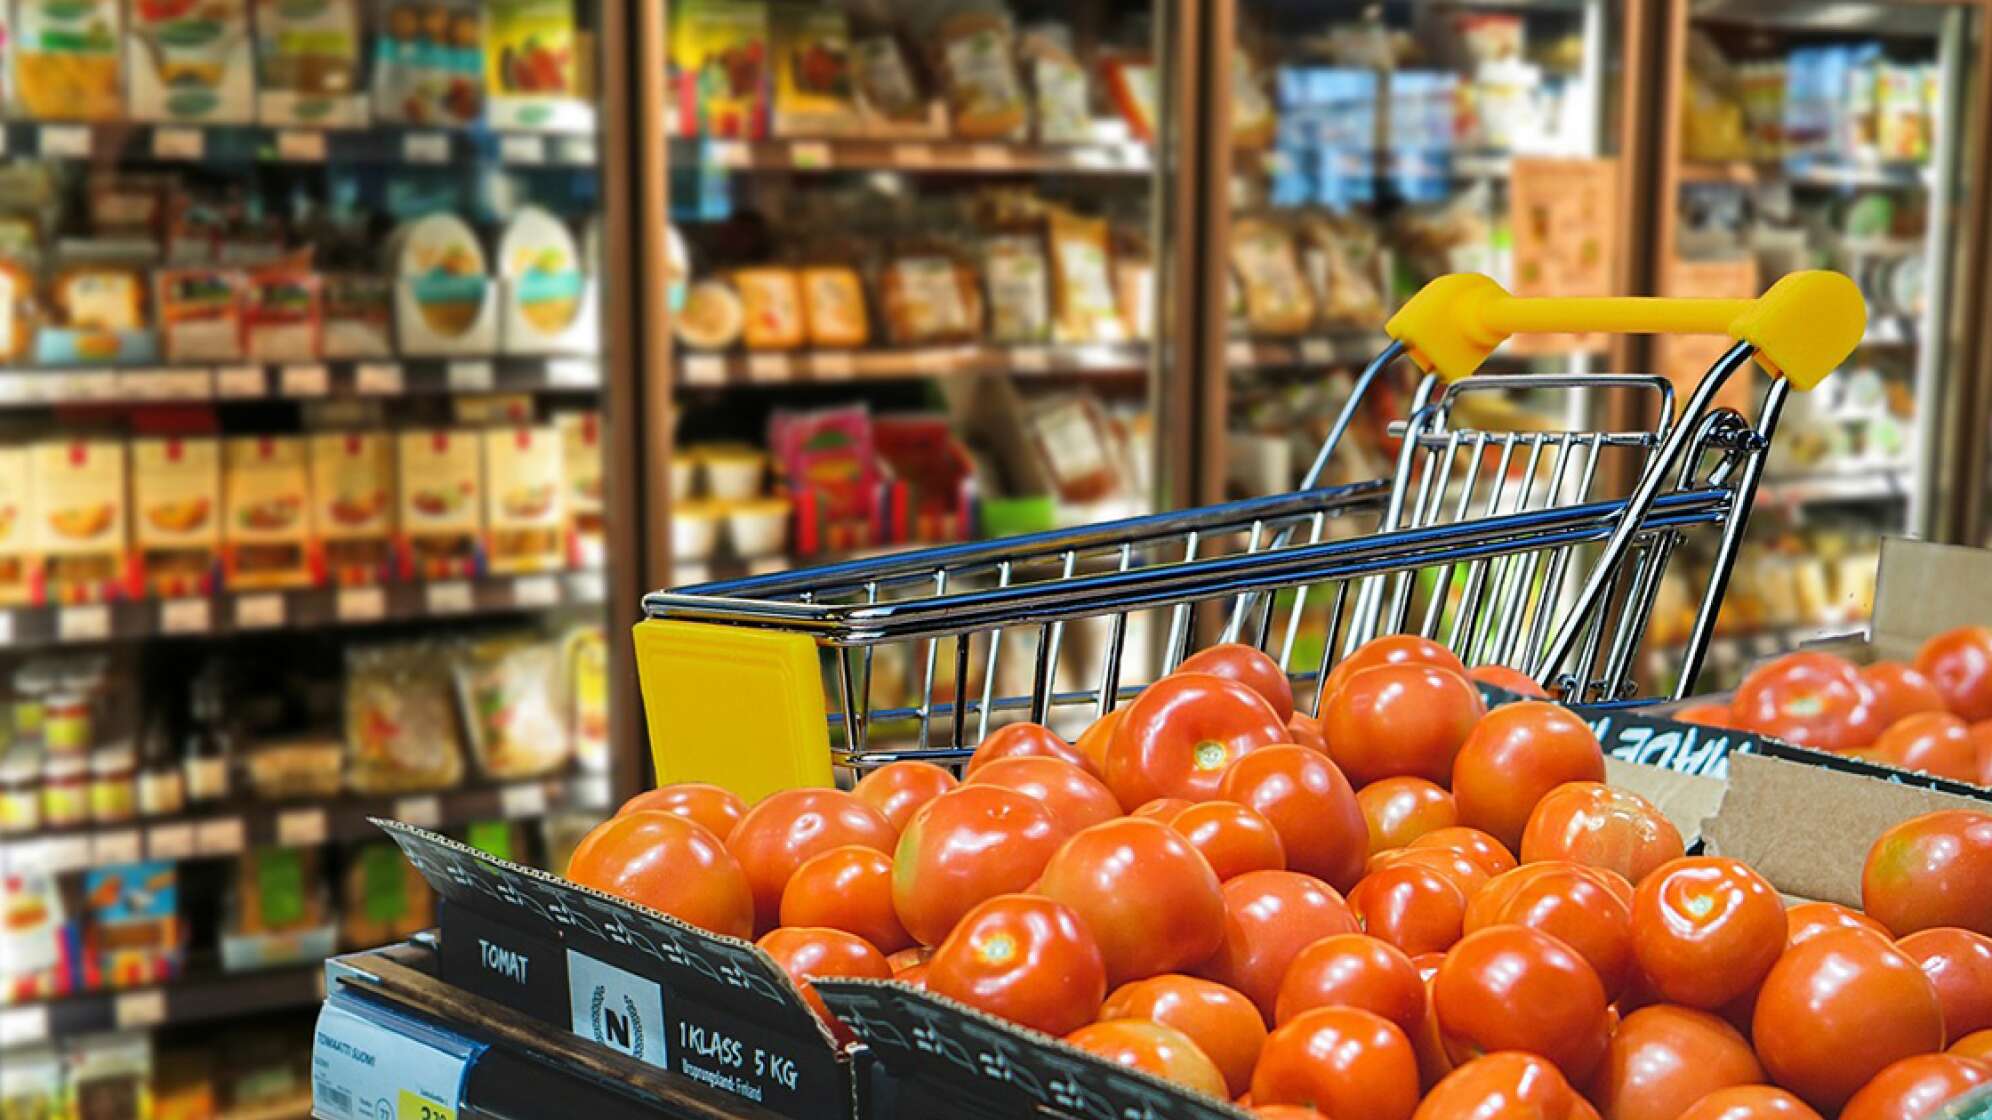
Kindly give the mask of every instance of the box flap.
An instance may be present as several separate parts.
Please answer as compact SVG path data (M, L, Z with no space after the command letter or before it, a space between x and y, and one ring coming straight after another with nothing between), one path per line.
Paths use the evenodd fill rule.
M1635 710L1626 707L1572 706L1570 710L1585 720L1599 740L1607 756L1653 768L1720 779L1726 775L1730 755L1757 751L1761 738L1753 733L1680 722L1650 709Z
M1610 785L1637 793L1651 801L1680 832L1685 846L1692 848L1701 835L1703 822L1715 812L1723 799L1726 782L1719 778L1671 770L1632 762L1608 755L1605 760L1607 781Z
M1992 551L1886 536L1881 542L1872 624L1873 643L1880 658L1910 658L1927 637L1966 624L1992 625Z

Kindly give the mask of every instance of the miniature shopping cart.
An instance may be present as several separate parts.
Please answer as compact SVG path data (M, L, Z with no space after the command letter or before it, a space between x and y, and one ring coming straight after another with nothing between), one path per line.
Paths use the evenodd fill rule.
M1089 526L924 550L646 595L634 642L659 781L713 780L749 797L906 757L959 762L992 727L1021 718L1070 728L1102 715L1212 639L1245 640L1273 655L1295 680L1298 707L1312 712L1334 662L1376 634L1415 632L1448 645L1467 663L1518 667L1569 702L1618 701L1644 695L1634 665L1674 559L1698 536L1699 590L1671 609L1684 621L1673 696L1688 694L1700 669L1782 407L1792 387L1812 388L1850 353L1864 332L1865 306L1853 283L1835 272L1790 274L1757 300L1513 298L1485 276L1453 275L1429 283L1385 325L1392 341L1358 376L1299 492ZM1641 374L1468 376L1512 333L1590 332L1726 334L1735 341L1679 405L1668 379ZM1393 478L1333 486L1316 485L1375 384L1402 357L1423 373L1398 424ZM1566 405L1571 416L1652 415L1621 430L1541 423L1542 409L1491 409L1490 393ZM1752 359L1773 376L1754 420L1717 402L1718 394Z

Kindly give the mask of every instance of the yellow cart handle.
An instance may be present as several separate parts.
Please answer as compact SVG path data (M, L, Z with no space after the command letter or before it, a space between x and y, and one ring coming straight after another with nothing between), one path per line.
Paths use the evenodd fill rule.
M1788 273L1757 299L1618 297L1586 298L1523 298L1511 296L1493 280L1478 274L1453 274L1433 280L1411 298L1384 327L1420 367L1451 382L1467 377L1510 335L1524 333L1584 333L1723 334L1756 347L1759 362L1800 389L1813 388L1848 357L1865 333L1865 303L1856 285L1842 273L1820 270Z

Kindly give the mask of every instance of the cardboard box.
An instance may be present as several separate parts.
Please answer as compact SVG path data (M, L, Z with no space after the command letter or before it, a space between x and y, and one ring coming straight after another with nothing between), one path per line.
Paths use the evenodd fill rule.
M224 449L223 492L225 508L223 551L225 579L231 589L301 588L313 582L309 553L309 525L310 485L305 441L299 437L254 436L229 438Z
M63 603L102 601L130 591L126 448L121 440L78 440L41 442L34 447L28 473L33 489L29 508L34 510L32 544L39 566L40 597L46 602Z
M400 556L403 579L459 579L476 575L481 567L483 522L481 441L476 432L441 429L403 431L398 443Z
M485 550L489 572L511 574L554 570L566 566L563 478L563 442L556 427L521 425L513 427L488 429L483 433L487 538Z
M393 550L395 481L393 437L383 432L338 432L315 434L310 439L313 563L321 580L342 586L374 584L389 579Z
M33 531L30 503L33 489L30 473L30 453L27 447L0 445L0 604L18 604L29 600L31 592L31 543Z
M147 590L161 598L211 594L214 589L215 564L221 545L221 445L217 439L166 437L135 440L132 445L133 470L132 491L134 540Z

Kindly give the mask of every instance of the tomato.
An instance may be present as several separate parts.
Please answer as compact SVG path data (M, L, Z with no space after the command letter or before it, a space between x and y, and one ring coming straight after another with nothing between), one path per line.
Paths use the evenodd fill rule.
M1450 1072L1426 1095L1413 1120L1574 1120L1583 1114L1579 1109L1580 1098L1558 1067L1533 1053L1506 1051L1479 1056Z
M1279 990L1274 1021L1283 1025L1307 1010L1327 1006L1351 1006L1370 1011L1394 1023L1409 1039L1423 1021L1427 1008L1424 982L1409 957L1399 949L1373 936L1352 933L1323 938L1306 947L1291 962Z
M931 958L934 949L928 946L916 945L887 954L886 958L896 977L909 969L926 965Z
M1638 794L1599 782L1571 782L1554 788L1539 801L1529 817L1521 841L1520 859L1525 863L1551 859L1562 859L1613 870L1636 884L1655 868L1684 854L1685 848L1679 830L1654 804Z
M1866 747L1880 728L1873 726L1876 718L1869 706L1870 692L1854 666L1843 658L1822 652L1803 651L1786 654L1748 673L1731 700L1732 721L1736 727L1807 746L1837 751Z
M1406 845L1412 849L1435 848L1459 852L1475 862L1490 877L1515 867L1517 860L1508 848L1486 832L1464 826L1440 829L1420 836Z
M1465 739L1488 710L1480 694L1464 675L1423 663L1380 666L1351 675L1324 705L1321 722L1333 758L1355 784L1364 785L1389 777L1407 774L1441 784L1451 777L1454 759Z
M1918 1120L1935 1115L1946 1103L1992 1081L1992 1065L1951 1054L1925 1054L1901 1059L1881 1071L1852 1097L1840 1114L1840 1120Z
M895 830L902 830L921 806L960 784L951 772L932 763L913 760L903 760L890 763L871 772L857 782L852 792L858 799L870 805L887 819Z
M1298 1105L1275 1104L1262 1106L1250 1107L1250 1114L1258 1120L1330 1120L1316 1109Z
M1228 1094L1245 1093L1268 1031L1256 1007L1241 993L1215 982L1185 975L1163 975L1128 983L1111 992L1101 1010L1102 1019L1143 1019L1165 1024L1187 1035L1221 1072Z
M1954 1039L1992 1027L1992 938L1967 930L1940 927L1919 931L1902 938L1896 946L1913 959L1932 982L1942 1005L1947 1038Z
M914 945L895 912L892 895L892 858L867 846L849 845L817 854L799 866L784 889L779 911L781 926L825 927L844 931L864 939L882 953L893 953Z
M967 779L968 784L986 784L1009 788L1043 802L1067 832L1073 832L1122 816L1122 808L1106 786L1080 766L1050 757L1013 757L990 762Z
M1257 750L1234 763L1224 775L1218 791L1223 799L1249 806L1268 820L1281 837L1288 868L1321 878L1340 890L1354 885L1363 872L1368 848L1367 827L1353 790L1339 768L1325 756L1298 745L1278 745Z
M972 779L982 767L999 760L1024 757L1047 757L1059 759L1085 768L1088 764L1085 755L1048 728L1032 722L1018 722L1005 725L988 734L975 749L963 773L964 779Z
M1315 1007L1282 1024L1269 1035L1251 1083L1251 1095L1256 1104L1301 1104L1316 1108L1329 1116L1383 1120L1410 1120L1419 1100L1418 1068L1414 1052L1403 1032L1384 1017L1356 1007Z
M1322 706L1352 677L1369 668L1401 663L1426 664L1449 670L1463 677L1467 676L1467 669L1457 656L1443 645L1417 635L1387 635L1370 640L1333 668L1322 690Z
M1465 901L1470 902L1489 880L1481 865L1465 853L1443 848L1408 847L1383 851L1372 858L1368 866L1371 876L1387 868L1413 864L1432 869L1454 883Z
M1080 735L1073 745L1084 758L1087 769L1097 776L1104 776L1106 752L1114 731L1125 709L1118 708L1094 720Z
M1374 782L1357 791L1357 802L1365 817L1372 855L1379 851L1407 846L1421 834L1457 825L1457 812L1450 794L1438 785L1416 777L1400 776Z
M1947 712L1922 712L1905 716L1882 733L1872 749L1877 760L1906 769L1925 772L1966 782L1975 782L1978 777L1977 747L1964 720Z
M1878 661L1857 670L1872 692L1877 726L1886 729L1906 716L1920 712L1940 712L1948 710L1945 699L1928 677L1911 666L1896 661Z
M1490 685L1526 699L1550 699L1549 693L1529 675L1517 669L1496 664L1484 664L1471 668L1467 674L1470 680Z
M1320 722L1316 717L1297 711L1286 721L1290 741L1325 754L1329 754L1329 747Z
M1109 1018L1083 1026L1064 1037L1066 1043L1111 1063L1140 1070L1183 1087L1223 1099L1229 1099L1225 1080L1215 1063L1198 1048L1192 1039L1172 1026L1139 1018Z
M1450 785L1462 824L1490 833L1511 851L1517 850L1530 814L1539 800L1557 786L1574 781L1603 782L1605 775L1602 749L1586 722L1562 707L1538 701L1523 701L1499 707L1480 720L1462 746L1453 766Z
M1883 833L1870 848L1862 873L1862 909L1899 936L1937 926L1956 926L1992 936L1992 847L1992 814L1967 810L1947 810L1919 816L1895 825Z
M1915 662L1916 669L1928 678L1942 696L1948 709L1970 722L1992 718L1992 628L1981 626L1964 626L1932 636L1922 645Z
M1211 801L1185 806L1166 819L1166 823L1185 838L1204 858L1221 882L1253 870L1283 870L1286 866L1284 847L1279 834L1270 821L1249 807L1227 801Z
M1358 931L1357 921L1340 895L1325 882L1295 871L1260 871L1243 874L1222 884L1226 915L1222 947L1191 972L1234 989L1249 997L1269 1023L1274 1018L1279 987L1291 961L1304 947L1325 936Z
M807 858L835 847L858 843L885 852L892 852L899 833L881 813L849 793L832 789L805 788L774 792L751 808L726 839L726 844L748 878L754 897L756 930L764 932L777 924L782 893L790 876Z
M1633 1012L1622 1021L1608 1044L1604 1062L1590 1091L1604 1120L1673 1120L1697 1100L1718 1089L1763 1082L1763 1071L1744 1036L1720 1018L1706 1012L1669 1005L1656 1005Z
M1807 902L1791 906L1786 911L1788 928L1787 947L1798 944L1830 929L1852 928L1869 930L1885 938L1890 936L1887 930L1877 921L1849 908L1837 904L1821 902Z
M1286 739L1286 727L1267 703L1243 684L1202 673L1177 673L1147 687L1124 710L1107 750L1106 781L1123 806L1135 806L1159 796L1180 797L1194 801L1213 799L1226 769L1249 751Z
M1425 1012L1416 1031L1412 1032L1411 1039L1419 1064L1421 1087L1428 1092L1455 1069L1455 1064L1445 1045L1438 1023L1432 995L1437 969L1443 961L1443 954L1427 954L1413 959L1414 965L1418 967L1425 992Z
M1992 787L1992 719L1968 725L1968 733L1972 740L1977 757L1978 774L1974 780L1977 785Z
M1161 822L1128 818L1099 824L1072 835L1045 864L1035 892L1062 903L1079 915L1101 951L1110 984L1186 969L1207 959L1223 940L1225 911L1219 880L1198 852L1182 836Z
M1061 1037L1095 1018L1106 992L1105 968L1097 945L1076 912L1054 901L1030 895L1004 894L985 900L970 910L940 944L928 964L927 990L1023 1026Z
M1526 1050L1549 1059L1575 1084L1585 1084L1603 1056L1609 1029L1605 994L1594 971L1577 952L1553 936L1521 926L1497 925L1468 934L1449 952L1436 977L1433 993L1441 1033L1455 1057L1512 1049Z
M1946 1052L1955 1055L1971 1058L1982 1061L1992 1062L1992 1028L1973 1032L1960 1039L1953 1041Z
M1753 1041L1759 1057L1772 1079L1826 1113L1835 1111L1876 1073L1897 1059L1941 1049L1945 1037L1942 1011L1936 989L1908 954L1863 930L1839 930L1819 934L1783 954L1760 987L1753 1017Z
M714 784L686 782L667 785L639 794L625 802L617 811L618 816L645 810L663 811L689 819L701 825L723 840L748 810L745 802L730 791Z
M1466 896L1453 878L1423 862L1403 862L1373 870L1360 881L1348 897L1348 903L1369 935L1391 944L1407 954L1442 952L1460 940L1467 903Z
M1637 888L1632 905L1633 945L1639 967L1655 992L1669 1001L1703 1009L1716 1009L1754 989L1787 946L1788 923L1783 904L1774 886L1740 861L1717 857L1688 857L1669 862L1653 872Z
M1790 1093L1769 1085L1734 1086L1718 1090L1703 1097L1680 1114L1677 1120L1822 1120L1818 1113Z
M926 990L926 978L930 966L928 962L923 961L903 969L895 970L891 979L920 990Z
M1553 936L1578 952L1592 968L1608 999L1614 999L1625 986L1633 965L1633 933L1631 908L1615 895L1597 871L1571 861L1528 863L1491 881L1467 907L1463 928L1464 935L1501 924L1521 925Z
M644 810L614 817L591 830L574 851L565 874L572 881L647 906L709 932L740 938L753 936L754 902L751 884L737 861L712 832L682 816L655 810Z
M1731 709L1728 704L1716 703L1704 703L1685 707L1668 714L1668 717L1676 722L1729 730L1733 726Z
M812 980L827 977L849 977L884 980L893 978L891 969L877 949L860 937L837 929L809 927L784 927L769 932L756 942L757 947L770 956L788 974L814 1012L843 1044L855 1042L855 1035L831 1013L811 984Z
M1183 798L1156 798L1143 803L1127 815L1135 817L1155 819L1166 823L1182 810L1196 803Z
M969 910L992 896L1029 888L1067 835L1045 804L1012 790L990 785L965 785L930 802L917 811L900 838L894 860L893 894L895 909L908 933L923 944L937 945Z
M1225 643L1204 649L1184 660L1175 671L1181 673L1205 673L1235 681L1248 687L1268 703L1283 723L1294 714L1294 699L1290 678L1272 657L1252 646L1240 643Z

